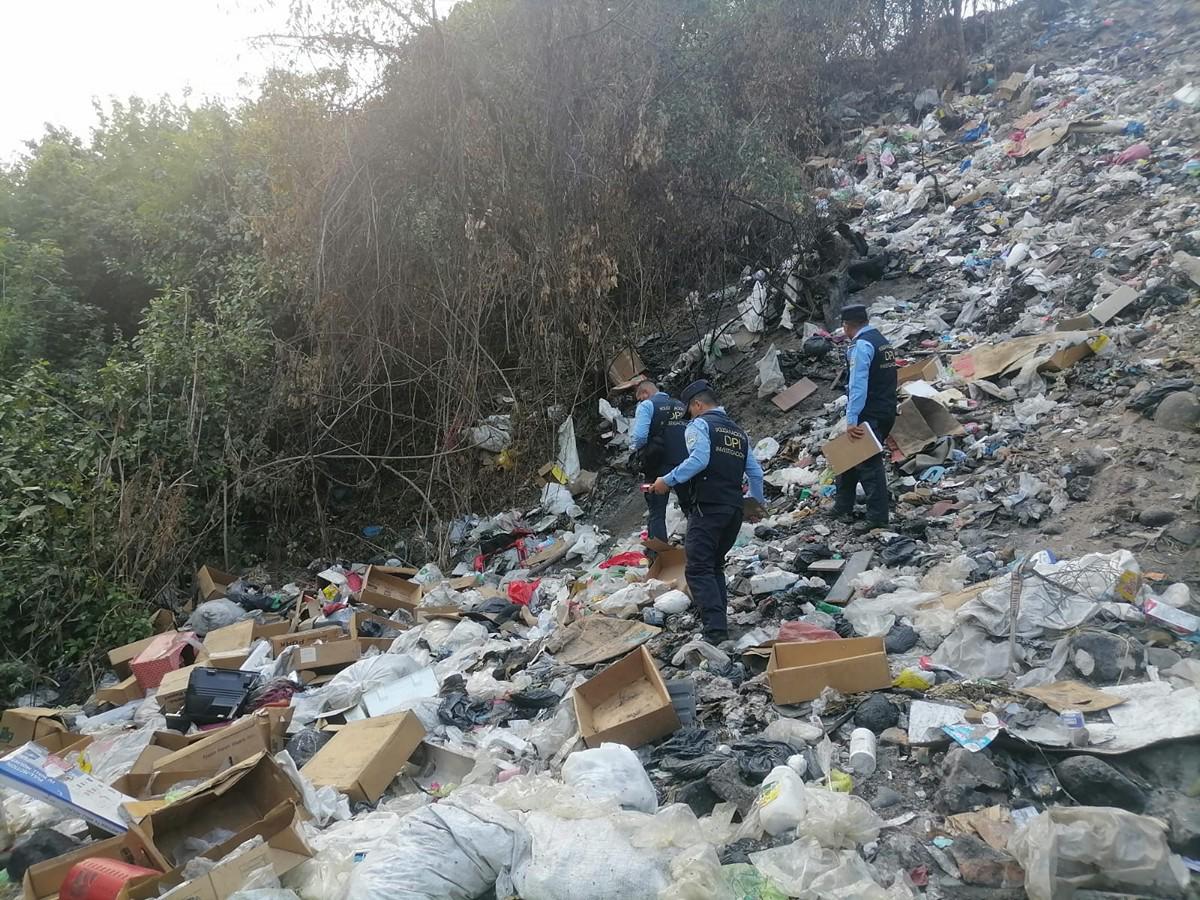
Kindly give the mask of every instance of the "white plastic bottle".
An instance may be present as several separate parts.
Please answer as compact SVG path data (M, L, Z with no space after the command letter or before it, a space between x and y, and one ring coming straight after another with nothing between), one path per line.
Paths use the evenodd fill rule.
M759 812L760 822L767 833L774 836L796 827L805 815L806 805L803 780L794 770L785 765L774 768L763 781L755 804Z
M851 735L850 746L850 766L859 776L870 776L876 769L876 736L871 730L864 728L855 728Z

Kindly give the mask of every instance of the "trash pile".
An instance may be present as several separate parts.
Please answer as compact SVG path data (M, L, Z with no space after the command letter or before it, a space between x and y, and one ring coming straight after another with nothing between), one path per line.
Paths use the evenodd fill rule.
M1200 269L1200 72L1185 52L1199 29L1180 4L1069 9L1033 34L1029 63L1009 72L980 70L976 94L913 93L811 165L829 177L825 201L858 210L836 282L864 304L901 359L897 425L889 439L893 525L872 531L828 519L844 400L834 386L843 338L807 321L789 272L747 274L734 320L669 360L665 385L713 372L732 410L774 425L751 429L769 488L761 521L745 524L728 560L731 641L706 643L686 585L682 544L643 541L639 527L616 528L598 484L628 460L628 389L645 366L632 348L614 362L600 413L610 468L599 475L581 470L572 418L562 422L559 458L543 467L538 506L452 522L448 565L402 558L322 561L282 588L203 566L187 614L156 616L154 636L107 652L111 670L84 706L50 708L35 696L0 720L0 834L12 896L272 900L519 897L525 900L802 898L1063 897L1088 889L1183 897L1200 863L1200 604L1192 597L1200 535L1195 357ZM501 416L481 422L480 447L503 456L512 437ZM666 522L676 540L687 525L673 498Z

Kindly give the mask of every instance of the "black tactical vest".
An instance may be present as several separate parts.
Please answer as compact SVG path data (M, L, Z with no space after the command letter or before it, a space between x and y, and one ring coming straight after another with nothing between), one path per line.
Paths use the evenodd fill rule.
M897 369L894 349L882 334L874 329L860 333L855 339L866 341L873 345L875 352L868 371L867 395L861 418L891 423L896 418L897 400Z
M724 412L715 409L704 413L701 417L707 422L710 445L710 455L707 467L689 482L692 486L692 503L704 505L742 506L743 501L742 485L747 458L750 451L749 438Z

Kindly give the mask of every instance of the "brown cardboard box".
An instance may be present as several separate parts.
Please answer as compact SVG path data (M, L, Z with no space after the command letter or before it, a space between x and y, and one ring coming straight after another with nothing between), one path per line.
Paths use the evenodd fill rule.
M883 451L882 446L870 426L866 425L869 434L857 439L851 438L847 431L827 442L822 448L822 452L834 474L840 474Z
M17 707L6 710L0 718L0 755L32 741L67 731L66 725L61 721L57 710L47 708L29 707Z
M208 657L207 665L218 668L233 669L239 668L249 656L251 646L254 642L256 623L251 619L242 621L210 632L204 638L203 645Z
M152 642L157 635L152 636L124 645L110 649L107 654L110 664L118 676L123 679L133 674L129 664Z
M225 597L227 587L237 580L237 576L223 571L214 567L205 565L199 569L195 577L196 588L201 601L205 601L218 598Z
M318 642L332 642L348 638L346 632L338 626L330 626L322 628L273 636L269 638L272 648L273 655L277 660L285 648L293 646L304 646Z
M56 732L37 738L35 742L52 753L61 756L68 754L81 752L92 744L94 737L65 731L63 732Z
M681 724L663 680L649 653L643 645L574 690L574 704L582 738L588 747L596 747L605 742L621 743L633 748L677 731Z
M772 397L772 401L776 407L785 412L789 411L809 396L816 392L818 388L816 384L807 378L801 378L799 381Z
M359 628L365 622L374 622L380 625L386 634L390 631L406 631L410 626L404 623L397 622L382 616L362 611L355 611L351 618L349 631L351 640L357 640L363 653L373 646L386 653L397 636L372 638L360 636Z
M370 566L367 571L359 597L362 603L381 609L390 610L403 609L413 612L422 598L423 589L421 585L402 577L385 572L382 567Z
M612 386L611 390L616 391L627 390L635 386L644 379L645 365L636 350L627 348L616 355L609 364L608 371L608 380Z
M163 710L175 711L180 708L188 686L191 674L196 667L195 664L171 671L164 675L155 694L155 700Z
M944 406L930 398L912 397L900 405L897 417L890 436L904 456L911 456L934 443L941 437L966 433L961 424Z
M403 770L407 761L425 736L425 730L417 716L412 711L350 722L341 728L302 769L302 773L318 786L329 785L348 795L352 801L373 803L379 799L395 777Z
M885 688L892 683L882 636L862 638L794 643L775 643L767 668L767 673L774 701L783 704L796 703L817 698L825 687L833 687L844 695Z
M204 875L185 883L178 868L159 878L140 882L126 893L128 900L224 900L243 888L247 878L255 871L270 865L278 877L312 857L313 852L302 836L301 825L303 815L294 801L279 804L256 822L236 833L234 837L203 854L207 859L220 860L243 842L261 836L265 843L233 859L216 865Z
M278 619L261 623L255 623L253 630L253 640L265 639L269 639L273 637L285 635L292 629L289 621L282 619Z
M289 671L311 672L321 674L331 674L344 668L360 658L361 652L358 642L346 639L328 643L314 644L300 647L293 651Z
M133 675L129 676L111 687L97 689L96 697L99 702L109 703L115 706L120 706L132 701L143 697L145 693Z
M915 361L906 366L902 366L897 369L897 381L898 385L915 380L921 380L932 383L940 379L940 367L938 358L934 356L920 361Z
M108 859L152 869L158 868L136 835L128 832L119 836L91 843L69 852L31 866L26 870L23 881L23 900L53 900L58 897L62 883L73 866L82 861L95 858Z
M647 578L660 580L669 584L678 589L690 594L688 590L685 575L686 555L684 549L680 547L674 547L666 550L658 550L655 560L648 570Z
M203 773L202 777L214 775L226 768L263 752L269 752L271 748L270 724L267 716L249 715L221 727L202 733L202 737L190 742L184 747L167 753L151 763L152 771Z
M302 805L301 795L288 776L268 754L263 753L238 763L198 786L173 802L152 809L132 827L159 868L166 872L174 868L180 850L187 839L210 833L215 828L220 827L234 832L235 837L209 852L219 859L223 846L232 849L252 835L262 820L273 814L281 804Z

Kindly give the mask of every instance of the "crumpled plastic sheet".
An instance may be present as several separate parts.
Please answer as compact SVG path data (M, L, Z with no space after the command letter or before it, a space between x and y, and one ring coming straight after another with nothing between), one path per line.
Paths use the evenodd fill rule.
M836 850L822 847L813 837L803 837L790 844L752 853L748 855L754 866L785 894L794 897L814 897L823 896L815 886L819 883L823 890L835 889L839 886L855 885L865 880L875 885L874 872L855 850Z
M871 598L865 597L857 597L847 604L844 610L845 619L851 624L859 635L866 636L886 635L900 616L913 617L920 607L939 597L938 593L917 591L905 589Z
M165 718L131 731L119 731L106 735L98 735L93 741L81 754L87 761L91 775L106 784L128 773L139 756L152 739L154 732L165 727Z
M540 504L547 513L553 515L567 514L574 518L582 515L582 511L575 502L570 490L565 486L551 481L543 487Z
M241 606L226 598L219 598L203 602L196 607L187 620L186 629L195 632L197 636L204 637L211 631L242 621L248 614Z
M1189 874L1182 860L1171 853L1167 841L1165 825L1158 820L1110 807L1052 807L1039 815L1010 838L1008 848L1025 870L1025 889L1030 900L1053 900L1073 896L1076 890L1090 887L1142 889L1166 892L1173 896L1187 886Z
M285 750L275 755L274 759L301 793L304 805L316 823L323 827L335 821L343 821L352 817L348 798L336 789L328 785L317 787L301 773L289 753Z
M686 643L672 656L672 665L677 666L689 665L697 666L702 662L707 661L712 667L723 668L728 666L731 660L729 656L721 650L702 640L694 640Z
M601 600L597 607L603 615L621 618L628 618L638 615L640 608L650 602L650 598L644 586L636 583L625 586Z
M813 486L820 480L820 474L806 467L796 466L775 469L766 474L763 481L779 489L789 496L793 495L803 488Z
M351 869L346 897L355 900L425 900L472 900L491 889L503 871L512 864L516 848L526 842L525 831L515 817L470 788L465 788L436 804L423 807L401 819L385 844L378 845Z
M946 666L972 678L999 678L1008 673L1010 662L1010 649L1007 640L994 640L985 630L965 622L949 634L931 656L933 662L942 666ZM1016 649L1019 661L1023 651L1019 644Z
M1088 554L1078 559L1052 562L1044 551L1032 557L1033 569L1069 589L1060 590L1029 573L1023 579L1017 623L1017 637L1039 637L1046 631L1067 631L1083 624L1097 612L1101 602L1118 599L1116 591L1122 583L1123 572L1126 581L1140 577L1140 566L1131 551L1122 549L1109 554ZM957 619L961 622L975 622L994 636L1007 638L1011 625L1011 575L966 603L958 610Z
M403 816L395 812L378 810L371 813L333 824L322 830L310 827L305 827L305 835L315 855L282 877L283 885L293 890L304 900L347 900L350 875L355 866L355 856L360 853L368 856L376 850L390 847ZM420 797L427 800L426 795L420 793Z

